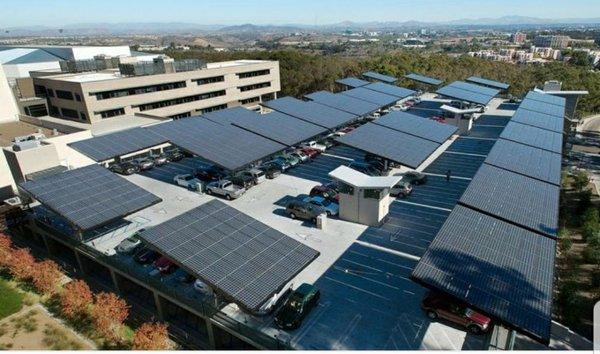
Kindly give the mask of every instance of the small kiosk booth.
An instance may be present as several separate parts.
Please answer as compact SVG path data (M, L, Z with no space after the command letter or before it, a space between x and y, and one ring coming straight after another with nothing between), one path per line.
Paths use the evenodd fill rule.
M340 219L371 226L377 226L389 212L389 205L392 200L390 193L390 189L398 183L402 178L402 176L375 177L364 174L346 166L340 166L328 174L339 184L340 189L339 210L339 215Z

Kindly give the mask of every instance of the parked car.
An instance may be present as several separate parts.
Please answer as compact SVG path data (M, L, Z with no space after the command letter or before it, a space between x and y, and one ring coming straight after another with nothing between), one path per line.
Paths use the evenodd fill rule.
M201 191L202 187L202 182L193 175L191 174L182 174L180 175L176 175L174 178L174 182L178 185L182 186L191 190L197 191Z
M210 166L203 166L199 167L194 170L194 175L199 179L203 181L208 182L219 180L225 177L225 172L220 168L211 164Z
M289 154L281 154L275 156L274 160L280 160L288 164L289 164L290 167L293 167L299 164L301 161L300 159L296 157Z
M305 202L316 205L323 208L328 216L337 216L339 213L339 204L321 196L311 196L313 197L308 197L303 200Z
M182 283L186 284L190 284L193 283L196 279L194 276L186 272L182 272L184 273L177 279Z
M326 149L329 149L338 144L337 141L335 141L333 137L327 137L329 138L322 139L317 141L317 143L322 145L325 146Z
M121 163L116 163L111 165L109 168L112 172L118 173L124 175L130 175L136 173L140 171L139 167L129 162L119 162Z
M203 294L208 295L212 295L213 291L212 290L208 285L201 281L202 280L196 279L193 286L196 291Z
M331 184L326 184L324 185L319 185L312 188L309 194L311 197L316 196L320 196L325 198L333 202L339 202L339 195L338 191L334 188L329 185Z
M163 255L162 257L158 258L153 264L154 266L160 273L165 274L170 274L177 270L178 266L172 261Z
M267 179L273 179L277 177L281 174L281 170L277 167L273 165L261 165L259 168L265 175Z
M289 295L284 304L277 312L275 315L275 323L279 328L289 330L298 328L301 324L303 320L318 303L320 296L320 291L315 286L305 283L303 283Z
M135 233L135 234L131 236L120 242L116 249L117 252L125 254L129 254L136 250L141 244L141 240L138 233Z
M297 150L289 154L292 156L296 158L302 162L302 163L310 161L310 157L306 154L300 150Z
M309 203L302 201L295 200L289 202L286 206L286 213L293 219L299 218L297 219L309 220L315 223L317 216L321 214L326 213L325 209L319 206Z
M253 176L246 174L243 173L243 172L239 172L227 178L235 185L243 188L248 189L255 185L255 181Z
M307 147L313 149L314 149L320 152L323 152L327 149L325 145L318 143L316 142L318 141L309 141L302 144L303 147Z
M252 169L245 170L241 172L243 174L253 179L254 186L255 185L262 183L266 178L264 171L261 170L257 168L250 168Z
M313 159L317 157L321 152L322 151L313 148L307 147L303 147L305 148L301 148L300 151L305 154L310 158Z
M408 171L400 174L398 174L402 176L402 181L410 183L412 185L421 185L426 183L427 181L427 175L417 171Z
M412 191L412 187L410 183L401 181L399 183L394 186L390 189L390 195L400 198L404 198L410 195Z
M153 168L154 167L154 163L152 159L147 157L139 157L141 158L136 158L130 161L135 165L139 168L141 172L142 171L149 170Z
M354 161L350 163L347 166L358 171L365 174L372 176L381 176L381 171L372 165L368 163L358 162Z
M164 153L166 157L169 162L174 162L182 160L185 157L183 153L178 149L169 149L171 150L166 150Z
M222 196L229 200L238 198L245 193L246 189L242 187L237 186L229 180L225 179L223 180L210 182L206 187L206 193L210 195L214 194Z
M138 263L143 265L152 263L155 260L161 256L158 252L152 250L145 247L143 247L134 253L134 261Z
M154 166L161 166L167 163L168 161L167 155L163 153L151 153L149 156L149 158L153 160Z
M291 167L285 160L281 159L274 159L276 160L271 160L266 162L261 165L261 167L276 168L281 172L285 172L287 170Z
M485 333L490 328L491 320L490 318L471 309L446 296L432 292L431 291L424 299L422 302L422 308L430 319L435 319L440 318L445 319L462 326L469 330L469 332L476 334Z

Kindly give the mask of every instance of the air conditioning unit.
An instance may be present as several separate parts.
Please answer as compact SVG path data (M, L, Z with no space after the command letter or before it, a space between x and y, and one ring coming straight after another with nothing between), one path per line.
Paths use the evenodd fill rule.
M35 141L44 139L47 137L42 133L35 133L31 134L22 136L15 137L13 140L14 143L18 143L26 141Z
M15 151L21 151L39 147L40 145L41 147L41 142L38 140L24 140L26 141L22 141L14 143L12 147L14 152Z
M15 197L10 198L3 201L6 204L10 206L19 206L23 203L22 202L19 196L15 196Z

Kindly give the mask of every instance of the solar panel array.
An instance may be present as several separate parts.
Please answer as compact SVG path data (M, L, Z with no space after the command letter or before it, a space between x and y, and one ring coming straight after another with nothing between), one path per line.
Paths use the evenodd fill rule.
M152 194L101 166L94 164L88 166L52 175L32 181L20 183L20 187L41 203L62 217L81 230L88 230L108 223L162 201L159 197Z
M363 73L362 76L368 78L387 83L393 83L397 81L397 78L396 78L392 76L381 74L373 71L370 71Z
M495 216L533 231L548 235L552 237L556 237L558 225L558 216L559 190L557 186L508 171L487 164L483 164L460 199L460 203L475 209Z
M515 122L510 122L504 129L500 136L501 139L509 140L556 153L562 153L562 141L563 139L562 134L555 132Z
M335 94L325 91L319 91L304 96L309 99L318 103L353 114L359 116L365 116L376 111L382 107L379 105L345 95L341 94Z
M152 133L143 128L135 128L95 137L67 144L78 151L96 161L103 161L123 155L152 147L168 141L163 137Z
M146 242L187 271L209 285L219 294L249 311L257 311L261 305L278 293L292 278L320 255L317 251L297 241L245 214L217 200L213 200L156 226L141 232L141 238Z
M231 125L222 125L203 118L194 117L173 121L148 127L147 129L166 138L174 144L192 153L200 156L228 170L236 170L242 168L251 163L264 158L286 148L286 146L242 129Z
M437 90L436 93L451 98L483 105L487 105L499 92L499 90L484 87L459 81L456 81Z
M359 116L324 105L313 102L302 101L289 96L261 103L262 105L271 109L277 111L296 117L303 120L329 129L333 129L356 120Z
M551 326L554 268L556 241L460 205L455 207L436 237L418 263L411 276L416 281L428 287L439 289L467 303L474 308L489 315L542 341L549 342Z
M561 118L564 118L565 112L565 106L560 106L539 101L531 99L524 99L519 106L519 109L524 109L530 111L542 113L547 115L554 116Z
M512 122L516 122L548 130L555 132L562 133L564 130L564 118L558 117L537 112L529 111L525 109L521 109L519 108L514 114L511 120Z
M527 95L525 97L526 100L533 100L551 104L560 106L564 107L566 104L566 99L562 97L557 96L534 91L529 91Z
M443 81L438 79L414 73L410 73L412 74L405 75L405 78L431 85L437 86L442 85Z
M403 99L407 97L415 95L416 91L401 87L380 82L375 82L368 85L363 87L364 88L397 97L397 99Z
M441 144L448 140L457 130L457 126L444 124L407 113L399 111L391 112L374 121L375 124L384 126L389 128L435 142Z
M389 95L381 92L372 90L368 88L363 87L359 87L350 90L339 92L341 94L362 100L372 103L376 104L380 108L393 105L400 99L396 96Z
M359 79L354 77L349 77L345 78L336 80L336 83L338 83L342 85L354 88L364 86L369 84L369 82L364 80Z
M441 144L404 133L373 123L368 123L337 139L341 143L371 153L412 168L416 168L432 154Z
M510 86L509 84L496 81L483 78L475 76L468 77L465 81L486 86L497 89L502 90L508 90Z
M230 124L235 121L239 120L252 119L256 117L258 113L251 110L246 109L242 107L234 107L232 108L224 109L206 113L201 115L200 117L205 118L215 123L223 125Z

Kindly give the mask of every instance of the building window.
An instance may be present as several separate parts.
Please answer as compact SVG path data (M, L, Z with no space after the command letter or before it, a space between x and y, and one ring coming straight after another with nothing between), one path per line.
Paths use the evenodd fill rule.
M82 121L86 121L87 119L86 114L82 112L80 112L80 118Z
M90 95L95 95L97 100L101 100L120 97L163 91L171 90L186 87L185 81L178 81L180 82L175 82L137 87L115 90L90 93Z
M273 93L267 93L269 94L262 95L262 101L265 102L275 99L275 94Z
M48 114L47 111L46 105L42 104L38 104L40 105L33 105L26 107L25 108L25 113L30 116L37 117L45 116Z
M54 91L51 89L47 89L46 92L48 97L55 97L54 95Z
M223 82L224 80L224 76L216 76L212 77L202 78L196 79L192 79L192 81L197 83L197 85L204 85L219 82Z
M34 87L35 95L38 97L45 97L46 95L46 89L44 86L38 85L34 85Z
M255 96L247 99L239 100L240 104L244 105L257 102L261 101L259 96Z
M49 108L50 114L51 115L55 116L59 115L59 111L57 107L53 105L50 104Z
M75 119L79 119L79 115L77 111L72 109L65 108L61 108L61 115L66 118Z
M220 104L222 105L218 105L210 107L205 108L200 110L201 114L203 114L211 112L220 110L225 109L227 108L227 104Z
M118 109L113 109L99 112L95 112L95 114L99 114L103 119L118 116L126 114L124 108L116 108Z
M81 97L78 93L74 93L75 99L76 101L81 102Z
M238 73L236 74L240 79L253 77L260 76L268 75L270 74L270 70L268 69L263 69L265 70L260 70L248 72Z
M350 195L354 195L354 187L344 183L340 182L338 182L339 186L339 189L340 193Z
M251 91L249 90L254 90L271 86L271 82L262 82L264 83L260 83L243 86L238 87L238 89L242 92Z
M364 198L373 199L375 199L379 200L381 195L381 190L379 189L364 189L364 190L363 194Z
M191 116L191 112L184 112L179 114L168 116L169 118L176 119L184 118L189 117Z
M196 101L203 100L226 95L226 90L221 90L190 96L182 97L180 98L161 101L145 104L137 106L142 111L150 110L176 105L183 104Z
M74 100L72 92L61 90L56 90L56 97L67 100Z

